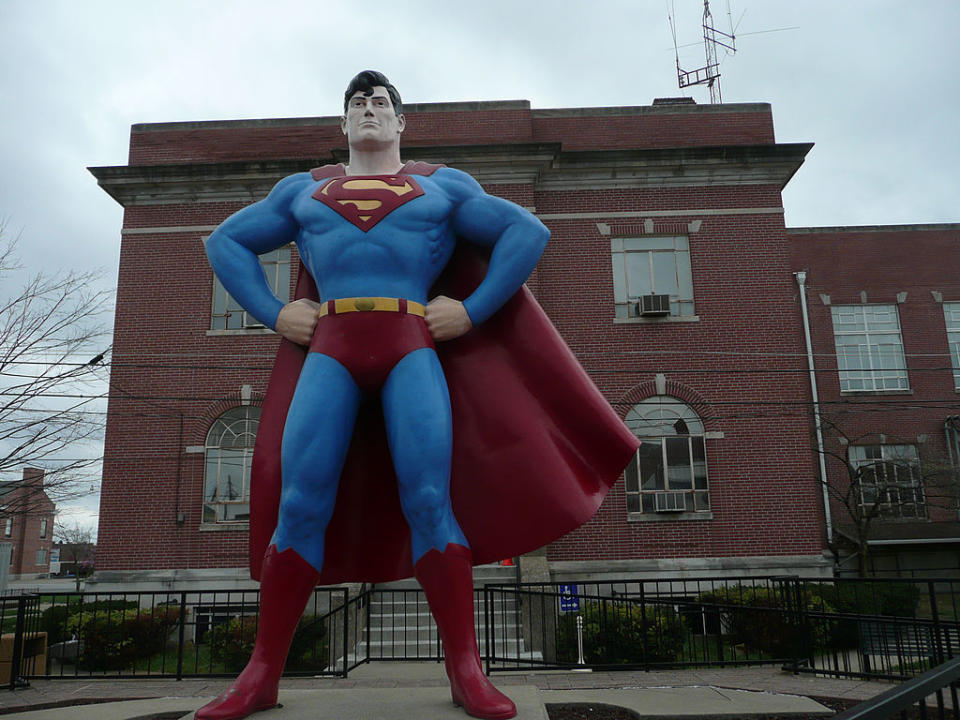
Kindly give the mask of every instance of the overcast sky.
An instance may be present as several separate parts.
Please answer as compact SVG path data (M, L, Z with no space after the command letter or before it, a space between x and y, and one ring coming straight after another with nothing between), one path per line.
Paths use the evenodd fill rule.
M649 105L654 98L692 95L698 103L710 102L706 88L678 89L669 14L674 7L678 43L682 68L702 67L701 0L486 1L476 2L367 0L363 3L274 1L52 2L48 0L0 0L0 218L22 235L21 256L28 270L101 267L115 281L122 209L100 189L85 167L126 164L130 124L147 122L338 115L344 84L360 69L384 71L408 102L527 99L534 108ZM721 59L723 102L770 102L778 142L814 142L815 146L783 194L788 227L960 222L960 42L960 3L956 0L866 1L729 0L739 52ZM726 0L714 0L711 7L717 28L730 30ZM93 495L76 508L76 517L92 523L98 500Z

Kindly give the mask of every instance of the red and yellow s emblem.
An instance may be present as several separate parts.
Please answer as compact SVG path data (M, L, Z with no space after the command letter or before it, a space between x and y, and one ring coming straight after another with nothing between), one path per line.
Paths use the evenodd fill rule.
M337 212L347 220L365 232L374 226L391 212L406 203L424 194L423 190L415 180L407 174L400 176L374 176L370 177L352 176L336 178L317 190L312 196Z

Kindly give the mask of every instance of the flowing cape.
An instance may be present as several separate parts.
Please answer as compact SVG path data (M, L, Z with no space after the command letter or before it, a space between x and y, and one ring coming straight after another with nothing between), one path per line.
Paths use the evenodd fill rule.
M475 565L493 562L537 549L581 525L593 515L640 444L597 389L527 288L523 287L489 320L457 339L436 346L449 387L453 418L451 496L455 515L470 544ZM379 399L370 399L361 406L338 490L334 514L325 533L325 560L318 583L384 582L413 575L410 532L401 511L395 475L387 444ZM260 565L277 523L281 489L281 441L287 413L307 350L284 339L279 348L262 409L252 466L250 537L251 576L259 581ZM485 276L486 258L481 251L462 242L432 292L460 299L467 297ZM314 281L301 263L295 296L319 300Z

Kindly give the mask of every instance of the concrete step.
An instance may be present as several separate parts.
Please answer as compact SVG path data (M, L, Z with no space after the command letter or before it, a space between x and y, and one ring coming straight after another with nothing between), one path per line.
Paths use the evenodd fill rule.
M410 641L403 643L380 642L371 637L369 648L370 658L430 658L436 655L438 647L436 641ZM542 659L542 653L527 651L524 647L522 639L516 638L502 640L498 638L493 646L498 659ZM480 638L478 646L481 657L486 654L486 643ZM355 654L363 655L367 647L366 643L360 643L355 650Z

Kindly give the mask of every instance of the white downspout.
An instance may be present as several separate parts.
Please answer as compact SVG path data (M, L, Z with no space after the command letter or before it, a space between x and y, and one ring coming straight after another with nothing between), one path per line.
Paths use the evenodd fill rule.
M827 477L818 393L806 298L806 271L802 271L794 273L799 289L804 331L806 346L815 425L815 429L825 516L826 531L828 545L832 546L833 542L832 513L831 513L827 483Z

